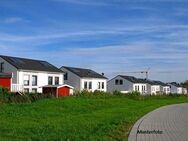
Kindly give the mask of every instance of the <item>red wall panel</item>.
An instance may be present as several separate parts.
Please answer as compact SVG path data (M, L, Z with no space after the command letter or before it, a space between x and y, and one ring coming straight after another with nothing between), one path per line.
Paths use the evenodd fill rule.
M69 96L70 92L70 88L68 87L60 87L62 88L58 88L58 96Z
M8 88L10 91L11 85L11 78L0 78L0 86L3 87Z

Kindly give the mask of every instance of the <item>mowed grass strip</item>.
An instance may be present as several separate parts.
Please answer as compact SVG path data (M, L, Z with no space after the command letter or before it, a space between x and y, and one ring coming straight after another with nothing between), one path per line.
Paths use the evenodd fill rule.
M0 140L3 141L109 141L120 140L118 141L126 140L129 132L131 128L138 119L147 113L157 108L162 106L171 104L188 102L188 97L184 96L178 97L167 96L155 97L151 97L140 99L134 99L124 96L94 96L88 97L81 96L79 97L70 97L55 99L50 99L38 101L30 104L0 104Z

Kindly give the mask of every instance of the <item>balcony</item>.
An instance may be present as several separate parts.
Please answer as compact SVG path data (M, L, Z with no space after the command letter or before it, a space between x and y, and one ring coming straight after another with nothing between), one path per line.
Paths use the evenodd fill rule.
M12 84L11 87L11 92L23 92L24 90L24 86L19 84Z

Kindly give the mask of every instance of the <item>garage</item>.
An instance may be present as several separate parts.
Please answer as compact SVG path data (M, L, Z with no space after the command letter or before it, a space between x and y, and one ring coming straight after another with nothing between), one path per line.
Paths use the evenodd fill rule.
M43 93L44 94L52 94L57 97L61 97L73 95L73 87L65 84L63 85L50 85L44 86L42 87Z
M11 83L12 75L10 74L0 73L0 87L3 87L8 89L11 90Z

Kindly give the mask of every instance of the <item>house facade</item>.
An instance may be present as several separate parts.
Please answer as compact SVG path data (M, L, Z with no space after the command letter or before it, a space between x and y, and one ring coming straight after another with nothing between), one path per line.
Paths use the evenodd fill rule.
M160 81L156 81L150 80L151 88L151 93L152 95L165 94L169 94L170 92L170 86L169 86L166 84Z
M174 94L187 94L184 92L186 92L185 88L184 88L179 84L175 82L172 82L167 84L170 85L171 89L171 93Z
M107 90L107 78L105 76L94 71L89 69L80 68L68 67L64 66L60 69L64 72L65 72L64 78L64 82L69 85L73 86L75 91L80 91L84 90L93 91L97 90L106 92Z
M134 76L117 75L119 76L117 76L112 79L108 81L108 86L107 88L108 92L119 91L123 93L133 92L136 91L143 95L150 94L151 92L151 84L147 83L147 81L143 79L132 77Z
M16 92L20 91L21 92L25 92L42 93L42 86L49 85L59 85L64 84L64 78L63 80L64 74L62 71L51 64L45 61L22 58L15 57L5 56L0 55L0 72L12 74L12 79L11 90L12 92Z
M164 94L168 94L167 95L171 93L171 90L170 86L166 84L166 85L163 86L163 90Z
M187 88L183 88L183 94L188 94L187 92Z

